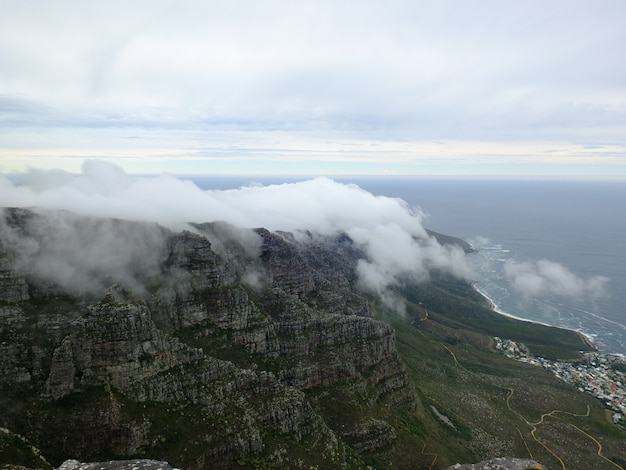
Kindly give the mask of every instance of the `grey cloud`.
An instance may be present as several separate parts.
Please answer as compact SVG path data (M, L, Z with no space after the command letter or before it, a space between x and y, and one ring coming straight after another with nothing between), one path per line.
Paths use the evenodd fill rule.
M622 20L626 7L621 1L581 2L557 1L548 3L533 0L514 4L486 1L466 5L448 1L433 3L399 1L389 5L367 1L355 6L341 2L248 2L187 2L185 9L170 1L148 2L90 3L68 10L40 1L36 12L25 2L6 2L0 22L0 78L3 88L37 103L55 105L75 112L57 117L69 125L118 125L131 122L139 126L176 122L183 126L201 126L205 123L230 123L257 128L306 129L316 125L379 136L439 138L574 138L590 128L601 133L598 142L610 135L623 142L619 132L626 120L623 85L626 72L615 45L625 42ZM24 106L19 122L35 122L46 112Z

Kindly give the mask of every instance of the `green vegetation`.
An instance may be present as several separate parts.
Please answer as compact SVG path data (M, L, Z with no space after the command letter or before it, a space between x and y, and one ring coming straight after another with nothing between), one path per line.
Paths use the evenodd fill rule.
M603 456L616 463L623 462L623 443L626 433L610 423L600 402L559 380L544 369L509 359L491 349L491 336L496 335L526 343L532 352L558 358L577 358L580 350L589 348L577 334L564 330L510 319L488 310L484 301L468 284L438 278L430 284L406 288L403 292L411 302L405 319L391 312L379 310L377 316L393 326L396 332L397 348L415 383L425 414L422 424L429 428L428 434L421 436L425 450L438 456L437 464L431 468L439 468L459 462L470 462L500 455L534 458L550 468L561 468L556 455L564 461L567 468L620 468L597 455L597 446L589 436L602 441Z
M429 318L447 327L475 332L490 336L497 336L525 343L534 354L551 359L578 359L580 351L591 351L592 347L582 340L581 336L573 331L550 327L536 323L518 320L498 314L489 308L485 299L466 282L443 278L436 278L427 284L421 285L414 284L404 288L401 292L409 301L427 310Z
M21 436L13 434L4 430L0 430L0 470L10 470L23 468L22 466L6 464L2 462L20 462L25 466L42 469L52 469L52 467L38 452L32 445Z

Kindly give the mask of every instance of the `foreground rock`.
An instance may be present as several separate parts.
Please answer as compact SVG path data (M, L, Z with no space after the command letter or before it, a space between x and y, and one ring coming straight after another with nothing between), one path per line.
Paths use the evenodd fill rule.
M57 470L176 470L166 462L147 459L136 459L138 460L115 461L88 463L82 463L76 460L66 460Z
M538 463L532 460L512 458L510 457L504 457L502 458L497 458L473 464L458 464L450 467L445 470L548 470Z

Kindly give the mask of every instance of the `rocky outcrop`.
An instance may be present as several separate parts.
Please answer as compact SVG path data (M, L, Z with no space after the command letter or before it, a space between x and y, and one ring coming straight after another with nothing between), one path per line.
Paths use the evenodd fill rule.
M442 234L431 230L426 230L427 234L437 240L441 245L456 246L462 249L464 252L469 253L475 251L471 245L471 244L460 238Z
M385 448L392 444L396 437L395 429L386 422L381 420L372 419L366 422L358 424L353 430L343 433L342 436L346 441L350 443L360 452L374 452Z
M30 298L28 290L28 285L24 278L11 271L8 267L7 260L0 260L0 302L5 302L10 304L14 304L20 302L28 301Z
M0 393L4 393L0 424L23 434L57 462L70 457L88 461L111 455L122 458L156 454L184 468L228 468L236 464L256 466L260 461L296 469L310 461L325 468L345 466L348 453L354 462L359 453L375 452L393 445L397 433L391 424L375 417L381 406L416 405L415 392L395 349L395 332L386 324L370 317L369 303L354 288L358 252L346 237L326 241L309 234L294 235L263 230L247 231L216 223L195 226L177 234L158 227L139 227L141 236L150 238L160 270L154 270L154 260L141 261L150 268L148 274L93 271L99 282L84 283L91 289L108 281L107 291L90 290L84 296L65 284L55 284L54 272L35 273L16 264L18 244L8 242L0 245ZM321 416L328 415L324 400L309 400L309 394L322 390L356 397L361 415L372 415L348 433ZM58 241L36 244L41 233L32 230L34 214L23 210L7 210L0 226L0 241L18 234L30 241L39 260L60 252ZM116 237L136 230L119 220L112 225ZM110 229L110 224L97 223L99 230Z
M102 302L88 307L86 316L74 322L72 333L64 337L60 344L54 350L50 366L50 372L45 385L46 392L54 399L61 398L79 387L98 385L112 386L127 393L134 389L138 381L157 374L180 364L199 359L203 355L200 350L187 347L178 340L163 333L157 329L150 317L150 313L146 306L129 303L117 303L114 297L108 294Z
M502 457L480 462L475 464L457 464L445 470L548 470L540 464L532 460L507 457Z
M147 459L125 460L110 461L102 462L82 463L76 460L71 459L64 462L57 470L176 470L166 462Z

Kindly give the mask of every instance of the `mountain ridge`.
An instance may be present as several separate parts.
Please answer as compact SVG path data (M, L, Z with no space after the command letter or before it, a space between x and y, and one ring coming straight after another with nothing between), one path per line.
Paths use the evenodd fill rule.
M193 224L188 231L174 232L155 225L74 217L49 219L28 210L6 209L0 227L0 313L2 317L0 374L2 426L24 436L56 465L69 458L91 461L149 456L183 468L244 468L281 467L360 468L364 467L437 468L459 462L497 456L478 445L469 422L428 395L430 369L420 379L417 367L448 360L448 352L440 345L479 347L475 355L489 349L482 333L471 330L467 316L445 314L441 300L457 298L474 314L488 319L480 298L468 298L470 290L454 294L455 283L444 276L418 288L409 283L401 294L409 304L404 318L393 313L375 296L360 288L356 267L364 255L347 236L321 237L306 232L290 233L239 229L224 223ZM98 261L105 267L128 269L118 280L109 271L76 261L78 274L55 283L45 264L53 261L46 255L77 256L49 232L58 223L79 227L82 233L111 243L121 237L124 257ZM456 423L454 444L436 443L428 435L449 433L432 409ZM29 463L25 455L4 445L0 455L7 464L10 455L23 455L13 463ZM436 464L426 450L418 451L421 446L438 446ZM20 249L27 247L34 264L24 263ZM96 247L78 254L105 253ZM128 248L142 243L139 255ZM417 345L413 353L407 351L406 342ZM81 283L85 275L93 276L89 283ZM68 279L79 283L74 290Z

